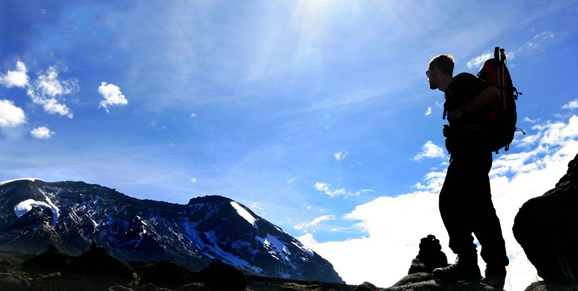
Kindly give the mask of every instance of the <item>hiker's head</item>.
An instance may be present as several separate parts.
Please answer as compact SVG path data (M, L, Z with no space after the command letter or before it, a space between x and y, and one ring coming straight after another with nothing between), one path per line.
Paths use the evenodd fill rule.
M451 79L453 75L454 63L454 59L452 55L439 55L433 58L429 63L428 70L425 72L428 77L428 81L432 90L438 89L445 90L444 84L448 83Z

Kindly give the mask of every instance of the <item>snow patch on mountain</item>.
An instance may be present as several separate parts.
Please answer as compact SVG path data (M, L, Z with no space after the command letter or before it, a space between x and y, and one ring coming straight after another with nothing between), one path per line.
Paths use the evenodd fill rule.
M219 247L218 243L218 239L213 231L209 231L204 233L205 236L210 243L205 245L210 249L210 254L206 254L213 259L216 257L212 255L215 255L222 260L227 263L239 267L249 269L258 273L262 273L263 269L253 266L246 261L240 258L229 252L225 251Z
M275 259L290 262L290 257L291 253L285 244L282 243L277 237L267 234L266 238L257 237L256 239L260 241L267 250Z
M256 220L246 209L241 206L236 202L235 201L231 201L230 203L240 216L242 217L248 222L256 228L257 228Z
M60 214L60 210L47 198L47 202L38 201L31 199L26 200L21 202L14 207L14 212L17 217L21 217L30 211L35 207L43 207L51 210L53 218L52 221L52 225L56 225Z

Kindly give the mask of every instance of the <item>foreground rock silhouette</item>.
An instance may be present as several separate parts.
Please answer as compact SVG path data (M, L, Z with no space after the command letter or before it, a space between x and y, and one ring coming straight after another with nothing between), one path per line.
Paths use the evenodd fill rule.
M536 283L526 289L527 291L578 290L578 155L569 164L567 173L560 179L555 188L540 196L527 201L521 208L516 217L513 229L515 237L522 247L531 263L536 267L538 274L545 281Z

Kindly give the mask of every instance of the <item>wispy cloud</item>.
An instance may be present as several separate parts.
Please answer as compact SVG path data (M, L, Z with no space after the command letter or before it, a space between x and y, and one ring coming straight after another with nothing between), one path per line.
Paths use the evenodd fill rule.
M444 158L445 156L443 148L434 144L432 141L427 141L423 146L421 152L417 154L414 158L415 161L419 161L425 158Z
M43 127L38 127L31 130L30 132L31 136L37 139L48 139L52 138L53 135L55 135L55 132L51 131L47 126L41 126Z
M478 68L487 60L493 57L491 52L487 51L480 55L475 57L469 61L468 61L466 65L469 69Z
M13 102L9 100L0 100L0 127L13 127L21 125L26 123L26 116L23 110L19 107L15 106Z
M70 118L73 118L73 112L68 106L64 104L65 96L74 94L79 91L79 81L74 78L66 80L60 80L57 66L50 66L45 72L41 72L36 80L27 86L27 93L33 102L38 105L42 106L45 111L50 114L56 114Z
M5 74L0 74L0 83L8 88L14 87L18 87L22 88L26 87L29 83L29 78L27 74L27 70L26 66L23 62L19 61L16 64L16 71L9 71Z
M119 87L113 84L107 84L106 82L102 82L97 91L105 98L99 104L99 108L101 107L105 109L106 111L110 113L108 109L111 106L124 106L128 104L126 97L122 93Z
M431 115L432 111L432 107L428 107L425 113L425 116L427 116Z
M331 197L345 195L346 193L345 189L341 189L333 190L330 189L330 185L326 183L321 182L317 182L314 186L317 190Z
M349 153L346 151L341 151L333 154L335 158L337 161L341 161L345 159Z
M571 110L578 109L578 99L575 99L571 101L570 102L563 106L562 107L563 109L567 109Z
M313 220L309 222L304 223L294 226L295 229L299 230L303 230L307 231L308 228L315 226L324 221L330 220L334 220L337 218L333 215L324 215L319 217L318 217Z

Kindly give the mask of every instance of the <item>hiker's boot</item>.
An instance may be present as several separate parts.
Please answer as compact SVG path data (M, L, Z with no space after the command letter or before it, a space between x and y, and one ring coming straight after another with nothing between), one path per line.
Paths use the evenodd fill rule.
M456 281L464 280L467 281L479 281L483 278L481 276L480 270L477 263L477 252L472 255L464 256L458 256L457 262L448 266L434 269L433 273L434 277L441 280Z
M507 271L506 273L506 268L502 266L498 267L496 267L488 266L485 271L485 278L481 281L484 283L490 286L491 286L497 290L503 290L503 289L505 282Z

